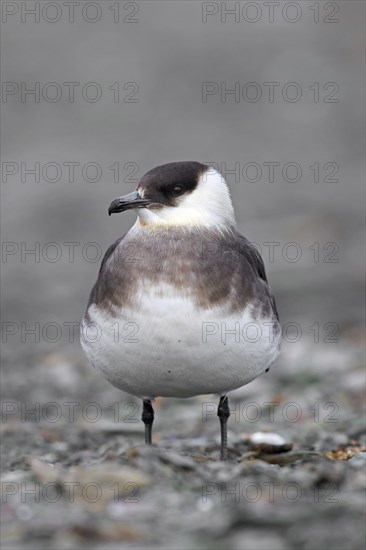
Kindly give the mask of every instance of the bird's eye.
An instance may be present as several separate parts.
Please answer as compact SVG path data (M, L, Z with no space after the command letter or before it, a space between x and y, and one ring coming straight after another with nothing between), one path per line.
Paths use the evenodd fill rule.
M176 196L178 196L182 194L183 190L184 189L180 186L175 186L173 189L173 194Z

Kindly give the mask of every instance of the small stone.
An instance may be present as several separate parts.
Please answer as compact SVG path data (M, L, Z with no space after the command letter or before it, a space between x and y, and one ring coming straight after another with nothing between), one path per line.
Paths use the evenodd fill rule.
M256 432L250 436L250 442L254 444L263 444L276 445L280 446L285 444L286 443L285 439L281 436L275 433L260 432Z
M366 452L357 452L356 454L349 459L348 463L351 467L356 468L364 468L366 464Z

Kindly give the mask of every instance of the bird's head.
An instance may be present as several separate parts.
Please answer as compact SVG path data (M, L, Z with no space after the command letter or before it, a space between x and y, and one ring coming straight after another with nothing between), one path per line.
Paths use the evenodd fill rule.
M109 214L135 209L139 217L139 223L143 226L180 226L214 228L232 227L236 225L233 208L227 184L221 174L209 166L192 161L176 162L159 166L147 172L140 181L135 191L112 201L109 207Z

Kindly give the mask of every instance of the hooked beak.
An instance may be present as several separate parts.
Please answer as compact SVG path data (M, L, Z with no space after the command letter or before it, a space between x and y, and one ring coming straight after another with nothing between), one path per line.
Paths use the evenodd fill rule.
M146 207L148 205L153 204L151 200L142 198L137 191L135 191L114 200L113 200L108 209L109 215L131 209L142 208Z

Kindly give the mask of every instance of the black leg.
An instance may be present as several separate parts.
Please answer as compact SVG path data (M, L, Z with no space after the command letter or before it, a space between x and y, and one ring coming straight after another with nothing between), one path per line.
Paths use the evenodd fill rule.
M154 411L150 400L143 400L143 404L142 419L145 425L145 444L150 445L151 445L152 441L152 427L154 419Z
M220 460L225 461L227 460L227 421L230 415L230 411L228 403L228 398L226 395L220 397L217 414L220 420L221 432L221 441Z

